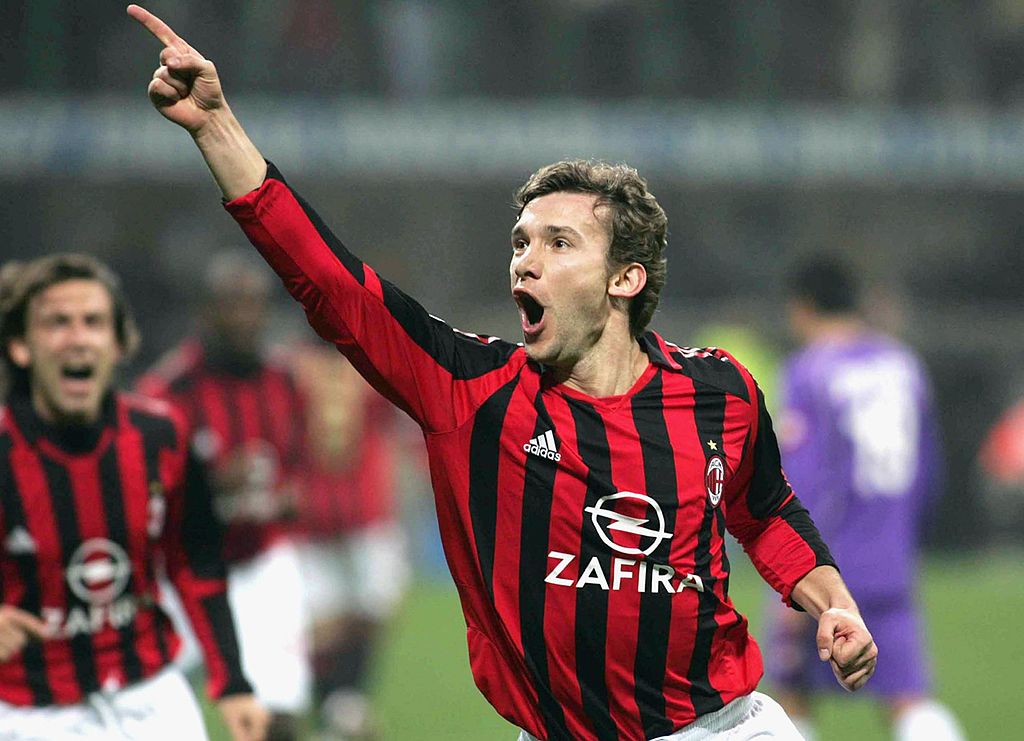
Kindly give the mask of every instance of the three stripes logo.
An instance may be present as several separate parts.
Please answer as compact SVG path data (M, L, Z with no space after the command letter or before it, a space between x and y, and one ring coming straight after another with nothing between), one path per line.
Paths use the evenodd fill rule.
M557 445L552 431L549 430L533 438L523 445L523 450L530 454L543 458L557 462L561 460L561 456L557 449Z

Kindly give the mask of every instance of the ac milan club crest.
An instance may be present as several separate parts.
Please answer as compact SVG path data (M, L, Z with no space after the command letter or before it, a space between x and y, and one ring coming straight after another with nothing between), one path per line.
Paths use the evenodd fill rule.
M713 508L718 505L722 495L725 479L725 465L721 456L713 455L708 459L705 474L705 484L708 497Z

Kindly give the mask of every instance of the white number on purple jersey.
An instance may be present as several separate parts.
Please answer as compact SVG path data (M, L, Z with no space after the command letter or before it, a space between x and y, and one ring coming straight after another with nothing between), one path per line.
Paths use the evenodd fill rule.
M914 481L919 443L919 422L914 396L913 377L906 365L897 358L880 358L839 367L828 388L833 402L838 407L841 427L851 442L853 484L858 493L866 497L900 497L907 493Z

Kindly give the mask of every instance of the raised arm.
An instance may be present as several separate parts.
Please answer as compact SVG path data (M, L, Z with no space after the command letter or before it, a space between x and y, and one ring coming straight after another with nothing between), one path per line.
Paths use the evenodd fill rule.
M148 86L148 95L154 106L164 117L189 131L226 199L232 200L259 187L265 178L266 166L263 156L248 137L226 102L215 65L193 48L162 20L138 5L128 5L127 13L150 32L164 46L159 56L159 64Z
M246 135L225 102L215 68L162 21L138 6L129 6L128 13L165 45L149 88L149 97L162 115L191 133L227 199L226 207L307 314L310 323L322 338L334 344L375 388L406 411L427 431L450 431L469 419L476 407L514 375L527 361L517 346L491 337L462 334L438 319L352 254L312 209L265 160Z

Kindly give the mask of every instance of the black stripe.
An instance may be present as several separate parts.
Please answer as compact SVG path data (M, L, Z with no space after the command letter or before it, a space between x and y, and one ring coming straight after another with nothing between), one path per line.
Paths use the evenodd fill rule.
M747 506L754 518L763 519L772 516L791 493L791 489L782 472L780 451L770 416L766 408L762 392L758 387L757 392L758 414L758 433L754 444L753 459L753 472L747 495Z
M22 493L17 490L11 459L11 441L7 438L0 440L0 506L7 529L4 538L15 528L20 527L29 532L22 503ZM26 680L36 706L45 706L53 703L53 694L47 679L42 645L37 641L29 641L23 649L21 659L25 672ZM16 555L4 555L16 563L24 589L22 598L18 607L37 616L41 614L40 576L37 557L33 552Z
M240 670L241 663L234 623L225 592L219 592L201 599L201 605L209 625L220 656L224 661L227 674L227 683L220 696L252 693L251 687Z
M828 565L838 568L830 550L824 542L807 509L797 497L793 496L791 500L780 510L779 514L810 547L816 556L816 566Z
M101 494L109 539L122 546L132 560L132 572L126 584L125 593L136 598L136 579L134 573L134 558L129 537L124 499L125 489L122 481L118 459L118 445L111 445L99 460L99 467ZM143 677L143 671L137 651L135 622L133 619L119 629L120 642L126 681L135 682ZM148 490L132 493L148 501ZM143 560L148 559L148 553L138 554ZM140 605L140 610L146 608Z
M79 526L70 477L67 469L46 457L40 457L48 484L50 500L66 569L70 564L70 560L75 551L83 542ZM91 635L87 632L81 632L69 639L75 673L81 692L86 694L100 689L97 673ZM88 615L89 605L68 587L66 591L67 612L77 609Z
M656 593L647 590L642 594L638 622L637 650L634 669L635 693L645 737L652 738L671 734L675 728L666 715L664 684L672 609L673 594L660 590ZM634 397L631 404L633 419L641 444L646 494L658 503L665 519L664 532L674 532L678 501L674 455L667 427L663 402L663 371L659 371L642 392ZM665 538L647 558L647 562L667 565L670 559L671 539Z
M693 380L695 384L703 384L738 397L745 401L750 402L749 393L745 378L737 366L729 360L718 357L712 354L704 357L687 356L678 351L671 353L672 358L681 365L682 372Z
M585 715L593 724L596 737L601 741L618 740L618 733L610 714L605 664L609 596L607 591L590 585L577 590L576 611L576 667ZM611 481L610 449L603 421L591 404L569 398L570 409L575 422L579 453L588 470L585 507L594 507L601 497L616 493ZM581 570L586 568L593 558L597 558L604 574L610 573L611 554L593 527L586 527L592 517L585 511L580 513L584 524L582 530L579 562Z
M722 696L710 683L709 666L713 641L717 626L715 615L718 601L714 593L715 580L711 571L712 560L711 545L717 509L707 496L695 553L695 573L703 582L704 590L699 593L699 603L692 658L687 676L691 684L691 697L697 717L723 708ZM695 420L700 446L707 461L717 453L724 458L722 441L726 405L725 394L718 388L694 379L695 399Z
M478 563L489 594L493 602L493 574L498 498L498 466L501 448L500 441L502 428L511 398L519 379L518 374L485 401L476 413L470 442L469 461L469 506Z
M160 482L166 493L166 488L160 477L159 456L161 450L175 447L177 435L174 424L167 418L151 416L135 410L129 412L129 423L139 431L142 436L147 483ZM158 626L155 634L162 661L166 663L171 658L164 631L163 619Z
M572 738L567 727L563 708L551 691L546 642L544 633L546 593L545 575L547 571L551 514L557 462L527 454L524 465L524 483L521 521L519 577L520 625L525 660L533 676L537 692L539 709L547 727L548 738L557 741ZM532 436L537 436L554 427L544 407L539 392L534 400L537 416Z

